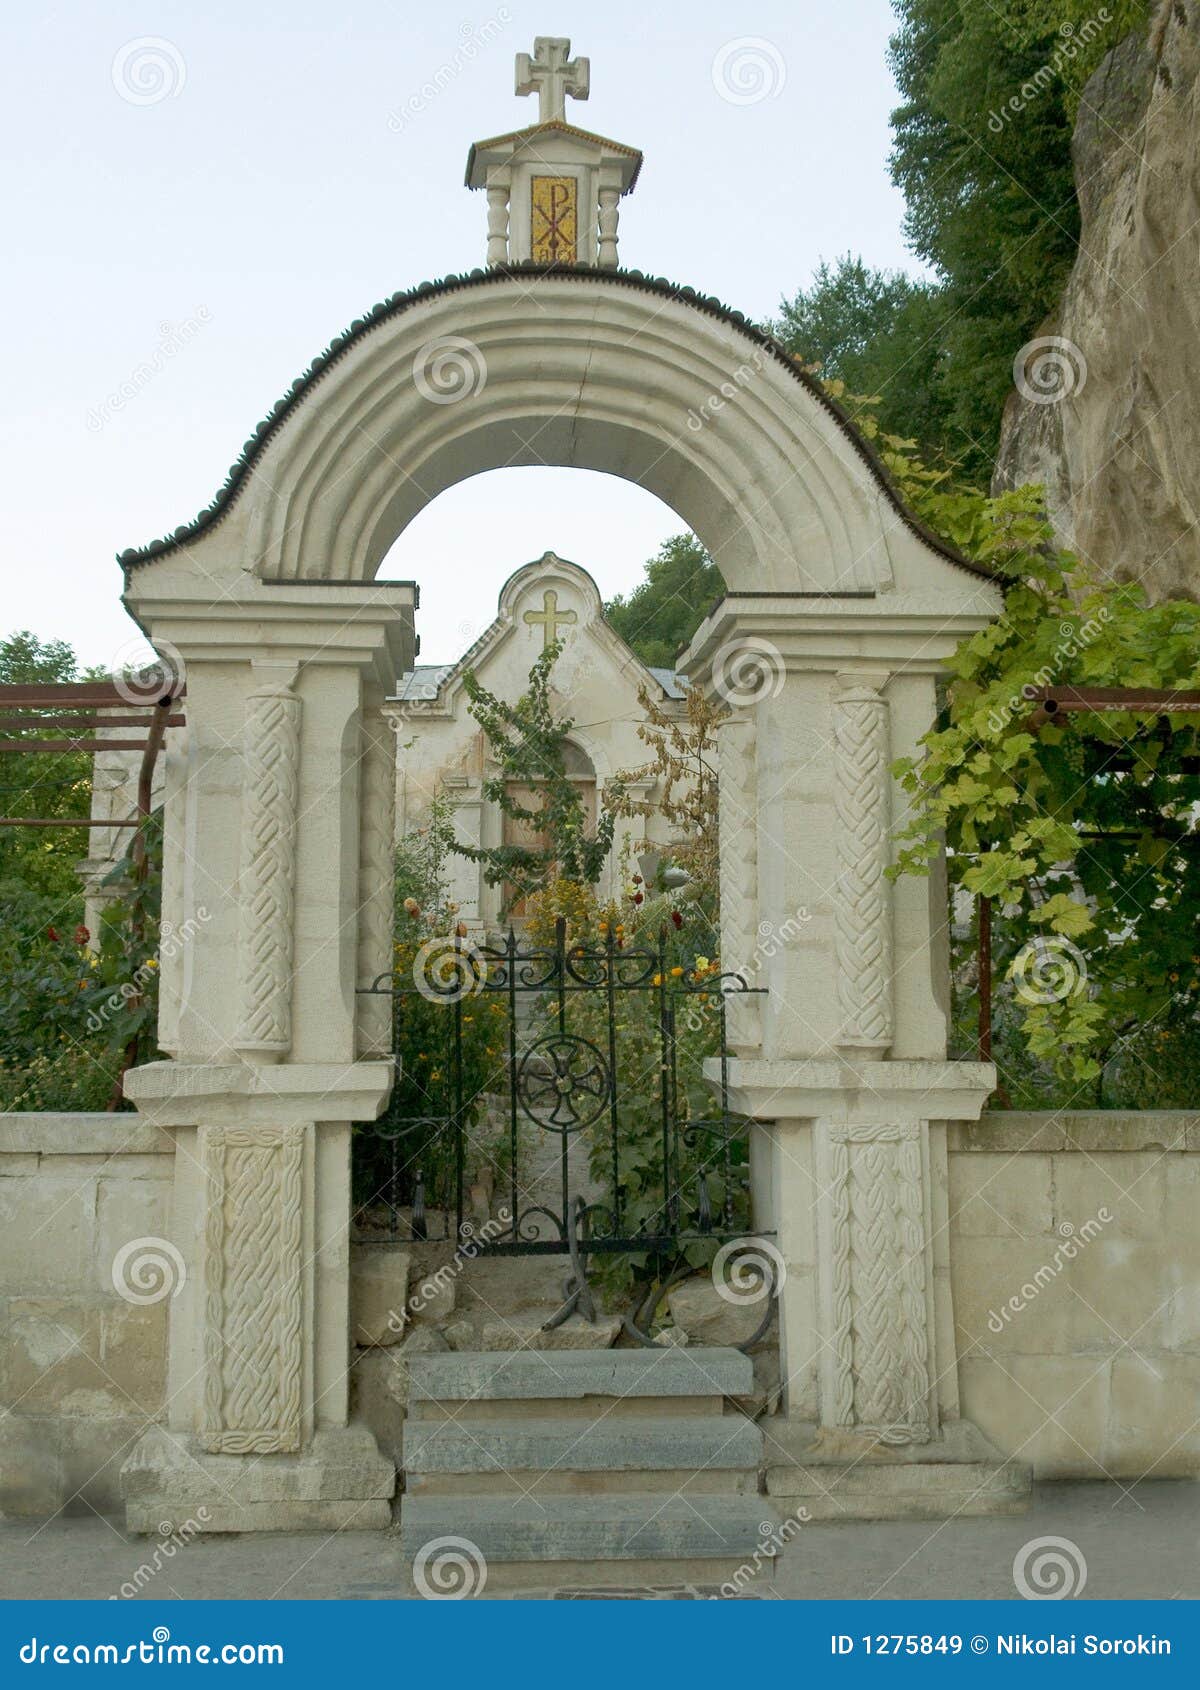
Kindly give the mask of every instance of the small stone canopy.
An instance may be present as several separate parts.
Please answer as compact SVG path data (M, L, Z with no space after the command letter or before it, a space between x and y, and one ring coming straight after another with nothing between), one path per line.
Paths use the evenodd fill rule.
M515 94L539 95L539 121L534 125L474 143L467 158L466 185L471 189L486 188L488 199L487 264L494 266L534 261L616 267L618 200L634 187L643 158L636 149L573 125L566 120L565 98L588 99L590 91L590 64L586 58L571 59L569 38L537 37L533 54L519 53L516 59Z
M552 639L563 646L551 679L563 713L573 718L571 773L587 786L589 804L615 774L643 767L650 755L638 732L646 717L638 695L643 686L668 714L682 714L685 678L667 669L648 669L604 618L602 598L590 573L550 550L511 574L500 589L497 616L455 664L420 666L405 674L386 708L397 724L398 762L398 833L422 826L435 794L448 795L454 804L456 832L465 843L488 846L505 842L505 819L498 806L483 799L482 780L495 773L482 735L468 711L463 676L470 669L497 695L513 701L527 688L529 669ZM463 919L473 926L494 927L501 918L501 893L485 884L478 864L457 857L450 863L451 893ZM664 822L655 818L622 823L600 887L601 896L616 895L645 837L657 846L670 843ZM653 802L656 784L650 778L637 783L637 797Z

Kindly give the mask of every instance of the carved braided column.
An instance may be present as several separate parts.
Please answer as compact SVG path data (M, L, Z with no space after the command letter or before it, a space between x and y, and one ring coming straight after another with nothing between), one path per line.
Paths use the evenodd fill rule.
M821 1123L818 1132L818 1175L821 1192L822 1267L828 1348L824 1363L822 1422L872 1434L887 1443L925 1442L930 1439L932 1362L926 1255L929 1236L929 1198L924 1141L928 1126L916 1120L897 1126Z
M721 907L721 966L724 973L741 973L749 987L761 984L755 977L758 939L757 784L756 721L750 709L740 709L720 727L718 772L720 799L719 860ZM726 999L728 1045L734 1048L753 1048L761 1044L761 1022L758 998L729 995Z
M206 1181L204 1244L203 1395L202 1443L208 1451L232 1454L287 1452L300 1448L303 1296L301 1246L304 1127L202 1127L199 1142Z
M301 701L288 683L272 683L254 692L247 701L244 754L245 777L242 813L242 852L240 882L240 948L241 1022L238 1048L246 1053L283 1054L290 1049L294 943L295 832L297 818Z
M358 925L357 940L357 983L360 988L369 986L381 975L391 971L393 938L396 762L395 735L377 700L365 704L361 733ZM356 1037L358 1057L383 1057L392 1053L392 997L383 995L367 995L360 991L356 1001Z
M893 1038L891 889L885 877L890 851L889 711L887 702L872 680L844 674L833 702L833 723L836 752L835 803L838 824L836 907L838 979L842 1024L838 1044L842 1049L883 1054Z

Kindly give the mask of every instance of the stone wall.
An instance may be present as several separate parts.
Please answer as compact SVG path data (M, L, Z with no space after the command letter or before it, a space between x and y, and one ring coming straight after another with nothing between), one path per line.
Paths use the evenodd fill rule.
M961 1408L1002 1451L1030 1461L1039 1477L1174 1475L1200 1472L1200 1434L1195 1406L1200 1372L1200 1114L996 1114L950 1130L950 1260L958 1337ZM114 1289L113 1262L129 1244L169 1238L173 1139L134 1115L0 1115L0 1514L37 1518L59 1509L117 1511L120 1463L148 1421L161 1417L164 1398L167 1298L131 1303ZM123 1274L128 1288L152 1295L156 1281L130 1282L136 1255ZM358 1408L370 1421L373 1397L358 1389ZM372 1426L389 1449L396 1427Z
M1038 1477L1162 1477L1200 1472L1200 1226L1200 1114L1103 1112L1092 1114L986 1113L977 1125L952 1127L950 1140L951 1260L962 1409L1002 1451L1030 1462Z
M165 1387L167 1296L152 1244L168 1234L174 1149L172 1137L131 1114L26 1114L0 1114L0 1480L0 1517L43 1517L54 1512L117 1511L121 1462L149 1421L162 1415ZM126 1290L155 1302L130 1302L114 1288L114 1264L123 1250ZM139 1241L148 1241L140 1252L126 1249Z

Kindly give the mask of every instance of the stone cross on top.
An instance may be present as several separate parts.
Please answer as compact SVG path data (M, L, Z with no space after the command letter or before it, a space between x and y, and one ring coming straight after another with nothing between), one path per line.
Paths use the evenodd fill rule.
M568 94L581 101L589 98L590 64L585 56L570 61L570 38L536 37L532 59L527 53L517 53L515 63L515 92L520 97L537 92L539 99L539 122L566 121L565 101Z
M516 95L539 94L539 122L474 143L468 154L466 184L471 189L487 189L487 262L489 266L525 265L617 267L618 201L634 187L643 158L639 150L568 123L565 113L567 96L584 101L590 92L590 69L587 57L571 59L569 38L536 37L533 54L516 54Z

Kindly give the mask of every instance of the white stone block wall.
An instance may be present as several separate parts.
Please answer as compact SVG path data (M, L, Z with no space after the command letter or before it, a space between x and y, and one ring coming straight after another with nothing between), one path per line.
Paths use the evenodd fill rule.
M1172 1476L1200 1472L1200 1434L1195 1407L1200 1371L1200 1114L1103 1112L1094 1114L993 1114L949 1129L949 1217L935 1217L946 1236L956 1325L961 1409L1001 1451L1031 1463L1039 1478ZM150 1258L170 1239L174 1137L132 1114L0 1114L0 1517L43 1517L60 1509L118 1511L120 1465L148 1423L165 1418L167 1295L146 1304L127 1301L113 1286L117 1253L141 1240ZM387 1427L372 1427L388 1447Z
M131 1302L114 1289L113 1264L124 1251L123 1283L141 1298L162 1287L153 1264L169 1234L174 1150L173 1137L131 1113L62 1114L0 1114L0 1518L38 1518L57 1512L118 1511L120 1465L149 1422L162 1416L165 1396L168 1288L157 1301Z
M1032 1464L1035 1477L1120 1478L1200 1473L1200 1114L1113 1111L1090 1113L986 1113L976 1126L952 1126L950 1140L951 1263L962 1409L1002 1451Z

